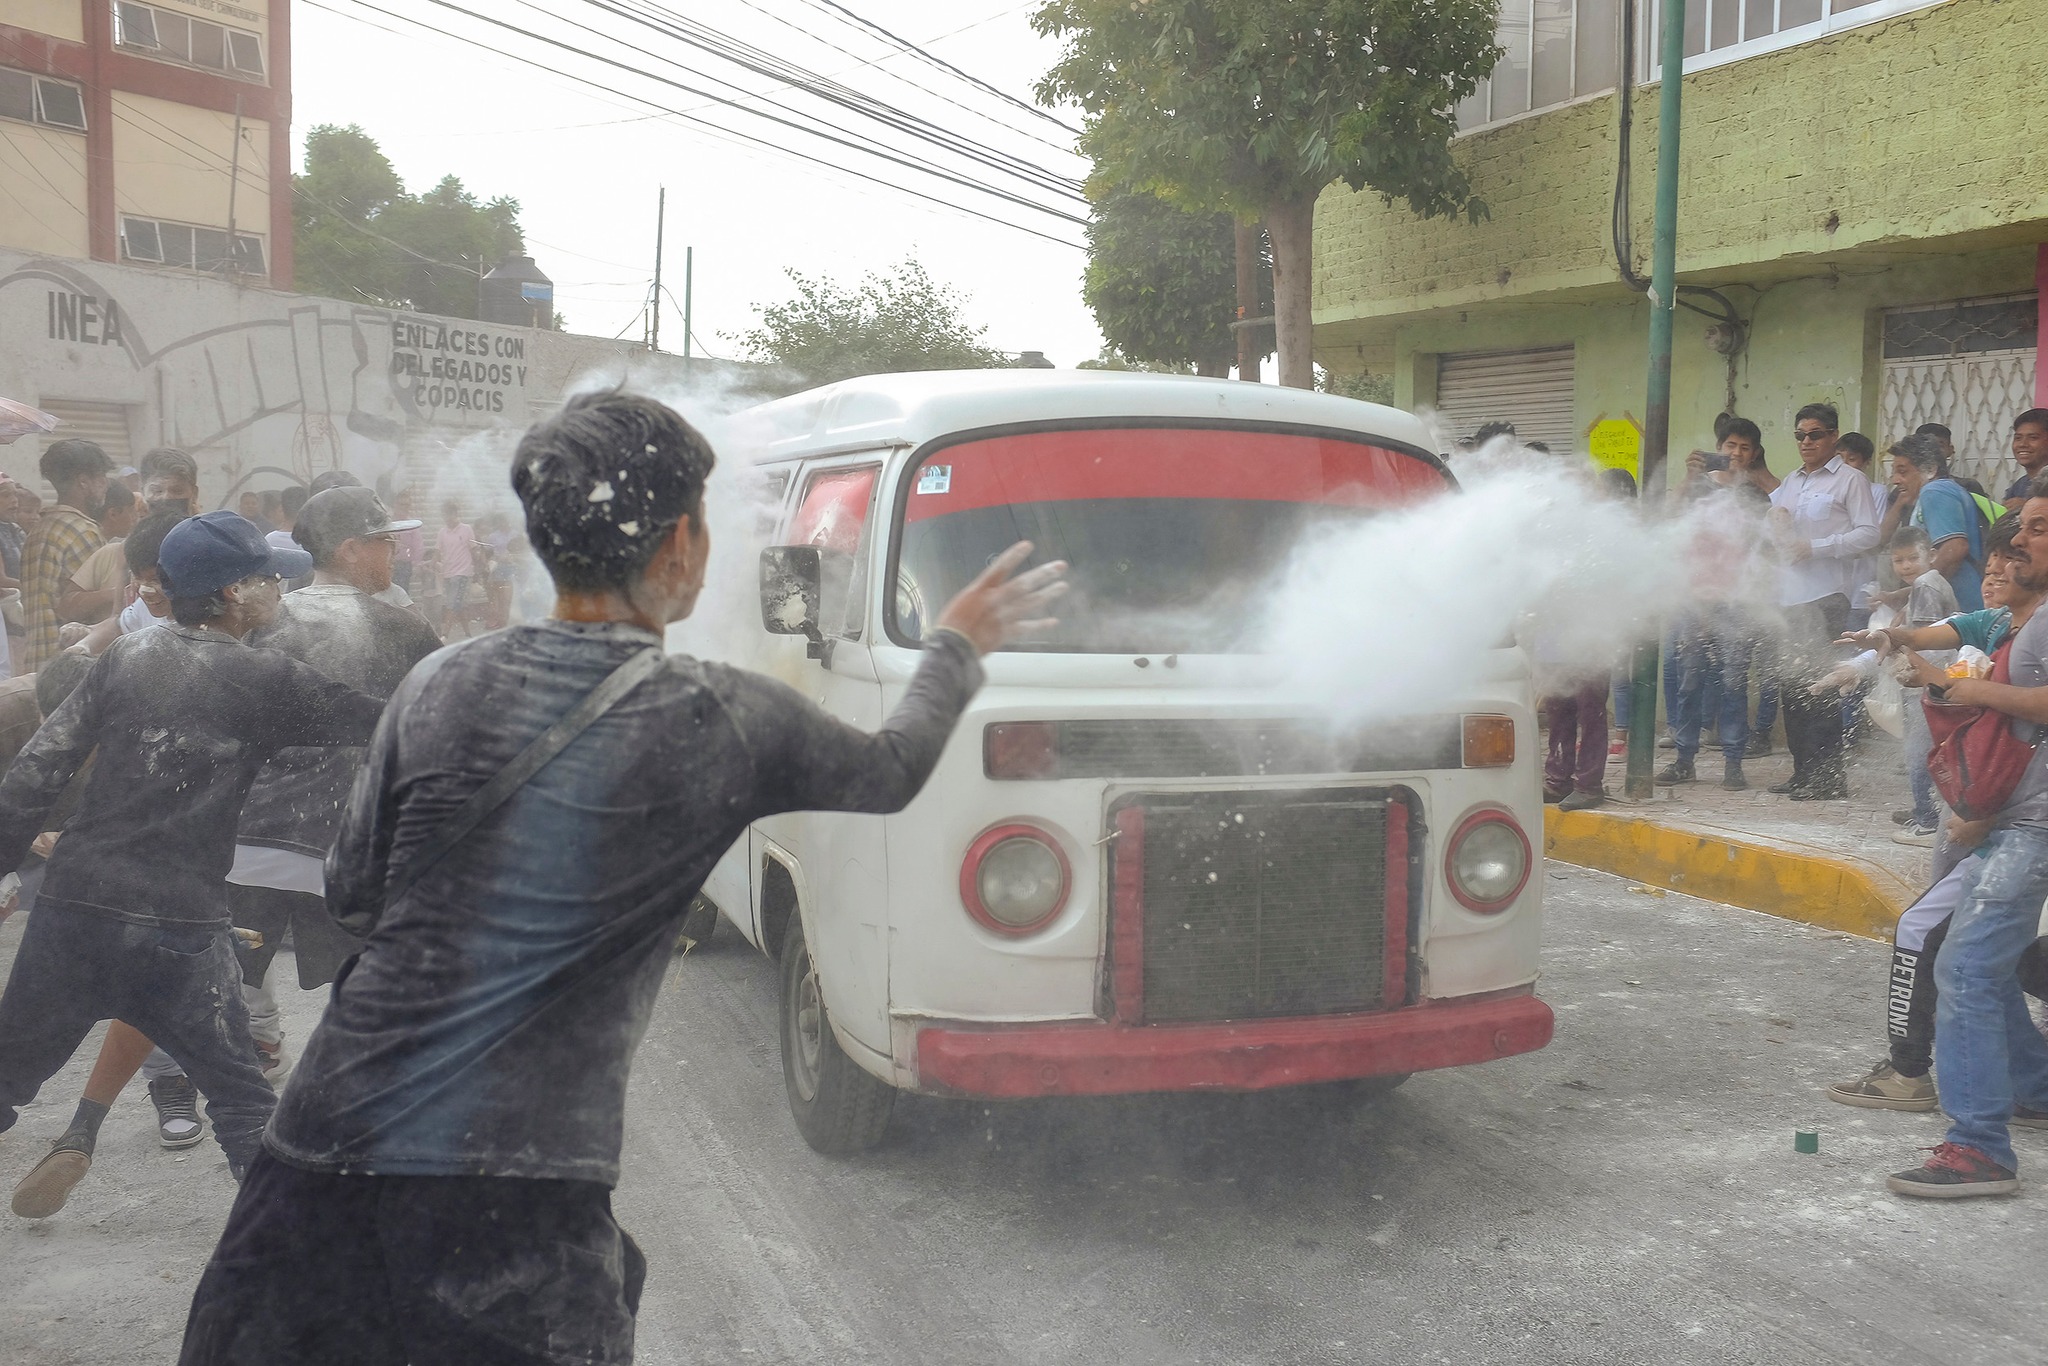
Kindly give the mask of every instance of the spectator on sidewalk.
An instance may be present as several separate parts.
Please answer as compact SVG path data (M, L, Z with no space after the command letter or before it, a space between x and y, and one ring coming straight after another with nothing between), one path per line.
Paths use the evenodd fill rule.
M1877 476L1875 447L1870 438L1859 432L1841 434L1836 449L1845 462L1870 481L1874 506L1882 529L1889 509L1890 487ZM1886 559L1881 552L1875 552L1857 560L1852 572L1855 588L1852 594L1850 623L1853 629L1862 629L1868 625L1874 584L1882 586L1882 569ZM1890 537L1882 535L1880 545L1890 545Z
M2016 512L2027 496L2032 480L2048 470L2048 407L2028 409L2013 420L2010 450L2021 471L2020 475L2005 491L2003 500L2008 511Z
M1931 543L1923 529L1909 526L1895 534L1890 551L1894 572L1908 587L1901 590L1900 618L1909 630L1931 627L1960 612L1951 581L1934 567ZM1922 704L1925 690L1909 685L1903 696L1904 748L1912 805L1896 841L1931 847L1936 837L1940 813L1927 765L1932 743ZM1992 543L2010 552L2011 527ZM1998 589L2002 596L2009 588L2009 575L2001 571ZM1945 656L1932 661L1945 665ZM1986 596L1985 607L1995 606Z
M1703 729L1711 728L1723 757L1722 788L1735 792L1748 788L1742 765L1748 742L1747 688L1757 627L1741 604L1753 595L1749 577L1760 530L1756 511L1764 505L1749 488L1734 484L1694 502L1690 514L1694 534L1688 549L1693 602L1674 630L1680 681L1672 706L1676 756L1654 779L1662 786L1696 782L1695 761Z
M444 525L437 534L435 552L437 570L441 578L443 595L443 616L441 633L445 639L453 639L456 626L461 625L467 635L467 599L469 587L475 576L476 538L474 528L462 520L460 505L451 498L443 504Z
M1842 461L1835 451L1839 419L1833 406L1816 402L1798 410L1794 431L1802 466L1791 473L1771 496L1771 533L1782 555L1777 597L1785 622L1777 641L1782 707L1794 765L1791 778L1770 790L1798 800L1844 799L1847 795L1841 706L1835 697L1815 697L1808 687L1835 664L1833 642L1847 630L1853 562L1877 544L1878 524L1869 481Z
M1983 517L1974 498L1955 480L1942 474L1943 463L1940 443L1930 435L1917 435L1901 440L1890 449L1892 481L1899 503L1909 509L1907 524L1925 531L1933 548L1934 566L1950 581L1961 609L1970 612L1982 607Z
M60 649L58 603L73 576L105 539L92 515L104 505L114 465L98 445L80 438L55 441L42 456L39 472L58 492L58 504L41 517L35 530L27 539L23 552L23 609L28 632L24 656L15 666L22 672L33 672Z

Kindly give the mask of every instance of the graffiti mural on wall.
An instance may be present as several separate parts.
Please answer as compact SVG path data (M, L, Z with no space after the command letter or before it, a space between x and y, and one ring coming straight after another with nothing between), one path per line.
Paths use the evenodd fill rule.
M328 469L347 468L366 478L390 478L411 446L428 439L444 446L478 430L528 421L529 335L524 329L437 318L234 286L218 280L56 260L0 257L0 383L33 390L8 396L117 403L139 414L140 445L172 444L192 451L235 486L263 468L303 481Z

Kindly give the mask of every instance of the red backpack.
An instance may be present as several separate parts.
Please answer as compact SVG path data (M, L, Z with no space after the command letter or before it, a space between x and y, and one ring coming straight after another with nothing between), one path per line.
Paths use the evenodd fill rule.
M2014 736L2011 716L1985 707L1938 702L1930 695L1922 702L1933 743L1928 760L1929 774L1944 800L1964 820L1980 820L1997 814L2005 806L2034 758L2035 744ZM1992 654L1989 681L2010 683L2010 651L2018 633L2014 631Z

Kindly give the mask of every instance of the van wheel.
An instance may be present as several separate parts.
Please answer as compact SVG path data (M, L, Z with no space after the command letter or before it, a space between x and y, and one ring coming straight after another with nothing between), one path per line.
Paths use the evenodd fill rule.
M877 1145L885 1134L896 1089L866 1072L849 1058L836 1042L799 917L792 916L785 934L780 963L780 1043L788 1099L798 1130L812 1149L832 1156L863 1152Z

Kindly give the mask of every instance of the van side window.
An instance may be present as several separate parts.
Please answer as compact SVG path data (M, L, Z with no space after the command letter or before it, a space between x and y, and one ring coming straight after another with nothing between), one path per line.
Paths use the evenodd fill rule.
M851 558L851 575L843 595L827 591L828 610L839 605L841 618L820 623L825 634L858 640L861 632L871 538L866 535L880 465L823 469L808 476L783 544L813 545L843 553Z

